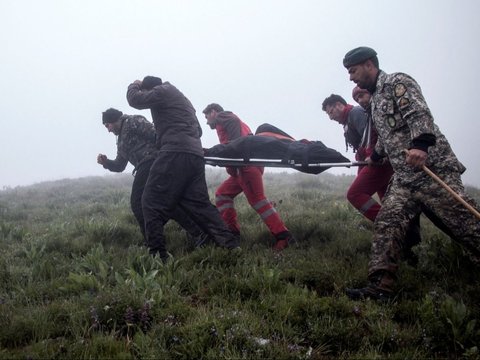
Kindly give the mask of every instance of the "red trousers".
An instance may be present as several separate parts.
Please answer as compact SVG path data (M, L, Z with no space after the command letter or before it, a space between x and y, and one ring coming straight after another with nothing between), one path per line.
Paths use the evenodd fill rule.
M215 193L216 199L216 205L228 227L234 232L240 233L240 226L237 219L237 214L234 205L234 199L239 193L244 193L250 205L260 216L269 229L271 233L275 236L288 231L273 205L264 195L263 178L263 167L241 167L237 169L237 176L231 176L219 186Z
M372 196L376 192L381 200L385 193L391 178L393 174L393 170L388 162L387 164L379 166L364 166L360 168L356 178L354 180L347 192L347 200L366 217L372 221L374 221L381 207L381 206Z

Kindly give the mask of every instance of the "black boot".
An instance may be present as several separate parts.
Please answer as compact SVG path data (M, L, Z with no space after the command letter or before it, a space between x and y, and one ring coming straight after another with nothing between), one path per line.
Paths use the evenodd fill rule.
M363 300L369 298L374 300L383 301L387 301L393 298L393 293L391 289L394 279L392 275L388 272L382 271L369 276L369 282L366 287L360 288L346 288L346 294L350 299L355 300Z

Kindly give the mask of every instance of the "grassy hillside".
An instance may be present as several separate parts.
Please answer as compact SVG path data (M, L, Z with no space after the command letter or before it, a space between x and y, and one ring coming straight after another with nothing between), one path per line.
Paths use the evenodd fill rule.
M344 295L345 286L364 286L371 240L371 224L346 203L344 194L353 177L343 176L276 173L265 175L266 192L299 242L278 255L269 250L273 239L257 215L241 196L236 202L242 229L242 251L233 253L211 246L193 251L185 234L175 223L168 223L166 230L168 248L174 258L165 265L149 256L129 207L131 174L57 181L0 191L0 359L81 358L168 359L226 359L415 358L478 358L480 338L480 282L478 271L460 249L422 217L423 242L414 249L420 261L416 267L402 262L396 287L398 295L394 301L384 304L371 301L353 302ZM207 169L211 195L225 176L222 170ZM470 194L480 201L480 190L469 187Z

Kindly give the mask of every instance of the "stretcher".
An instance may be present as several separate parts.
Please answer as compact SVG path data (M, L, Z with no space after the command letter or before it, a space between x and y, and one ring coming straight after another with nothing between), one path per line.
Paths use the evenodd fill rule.
M264 132L256 135L246 136L238 138L226 144L220 144L208 149L204 149L204 155L206 164L213 166L227 167L232 166L253 166L276 167L292 168L299 171L312 174L318 174L332 167L348 167L365 165L365 162L352 162L337 151L327 147L321 141L309 141L305 140L295 141L293 138L284 136L278 137L277 134L266 136Z
M222 167L239 166L257 166L268 167L291 168L303 172L318 174L332 167L357 167L366 165L366 162L362 161L331 163L315 163L307 164L297 163L293 160L286 161L279 159L239 159L231 158L209 157L204 157L206 165Z

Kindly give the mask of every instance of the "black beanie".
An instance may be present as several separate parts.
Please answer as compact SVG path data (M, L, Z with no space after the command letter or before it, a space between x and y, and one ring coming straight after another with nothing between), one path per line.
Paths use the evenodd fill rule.
M118 110L113 108L110 108L108 109L102 113L102 120L103 124L116 122L123 114L122 112Z
M149 90L153 89L155 86L160 85L162 84L162 80L160 78L152 76L147 76L143 79L142 84L142 89Z

